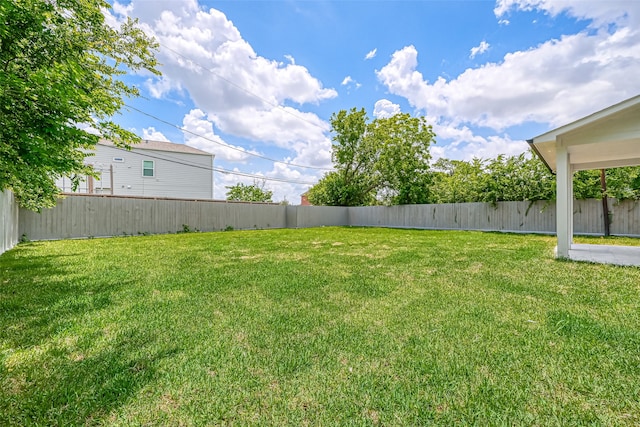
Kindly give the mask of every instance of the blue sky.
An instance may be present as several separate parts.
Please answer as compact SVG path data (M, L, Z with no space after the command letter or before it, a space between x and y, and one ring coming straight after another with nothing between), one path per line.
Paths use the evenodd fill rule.
M216 167L266 178L265 187L274 192L274 200L299 203L301 194L331 168L330 115L342 109L365 108L372 119L400 112L426 116L437 134L431 156L458 159L518 154L528 149L524 140L640 93L640 0L365 1L277 1L134 0L115 2L108 21L115 23L127 16L138 18L144 29L160 41L161 79L145 74L126 76L128 82L139 86L144 97L127 102L147 115L129 108L115 120L146 138L184 143L216 154ZM252 184L255 178L229 173L215 173L215 198L225 198L226 186L241 182Z

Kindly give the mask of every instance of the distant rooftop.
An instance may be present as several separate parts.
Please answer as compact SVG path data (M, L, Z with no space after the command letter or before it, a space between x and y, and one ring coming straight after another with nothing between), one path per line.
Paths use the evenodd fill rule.
M134 149L144 149L160 151L174 152L194 154L205 155L211 156L214 154L203 151L187 145L163 141L142 140L140 143L130 145ZM97 143L107 146L115 146L114 142L107 140L101 140Z

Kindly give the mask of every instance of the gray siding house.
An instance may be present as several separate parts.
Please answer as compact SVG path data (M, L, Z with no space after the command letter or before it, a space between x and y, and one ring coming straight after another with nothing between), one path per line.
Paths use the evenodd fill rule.
M214 155L210 153L182 144L168 142L143 140L140 144L132 145L131 151L117 147L110 141L102 140L95 146L94 156L87 156L86 163L92 165L95 171L99 174L99 178L87 177L76 191L81 193L197 199L213 199L213 169ZM59 179L57 185L64 192L72 192L70 179Z

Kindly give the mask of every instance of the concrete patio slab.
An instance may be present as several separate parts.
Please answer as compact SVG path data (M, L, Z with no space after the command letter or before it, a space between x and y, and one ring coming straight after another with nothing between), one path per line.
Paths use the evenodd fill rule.
M640 246L621 246L601 245L579 244L572 244L569 251L569 259L576 261L583 261L596 263L611 264L625 266L636 266L640 267Z

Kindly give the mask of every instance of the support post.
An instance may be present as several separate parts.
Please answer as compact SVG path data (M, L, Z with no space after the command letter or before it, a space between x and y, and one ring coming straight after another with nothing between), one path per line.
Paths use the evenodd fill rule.
M558 141L556 151L556 166L557 164L556 179L557 186L556 197L557 244L557 258L568 258L573 238L573 173L570 161L570 155L567 149L562 143L562 141Z
M114 171L113 164L110 164L110 194L113 195L114 193L114 178L113 173Z

